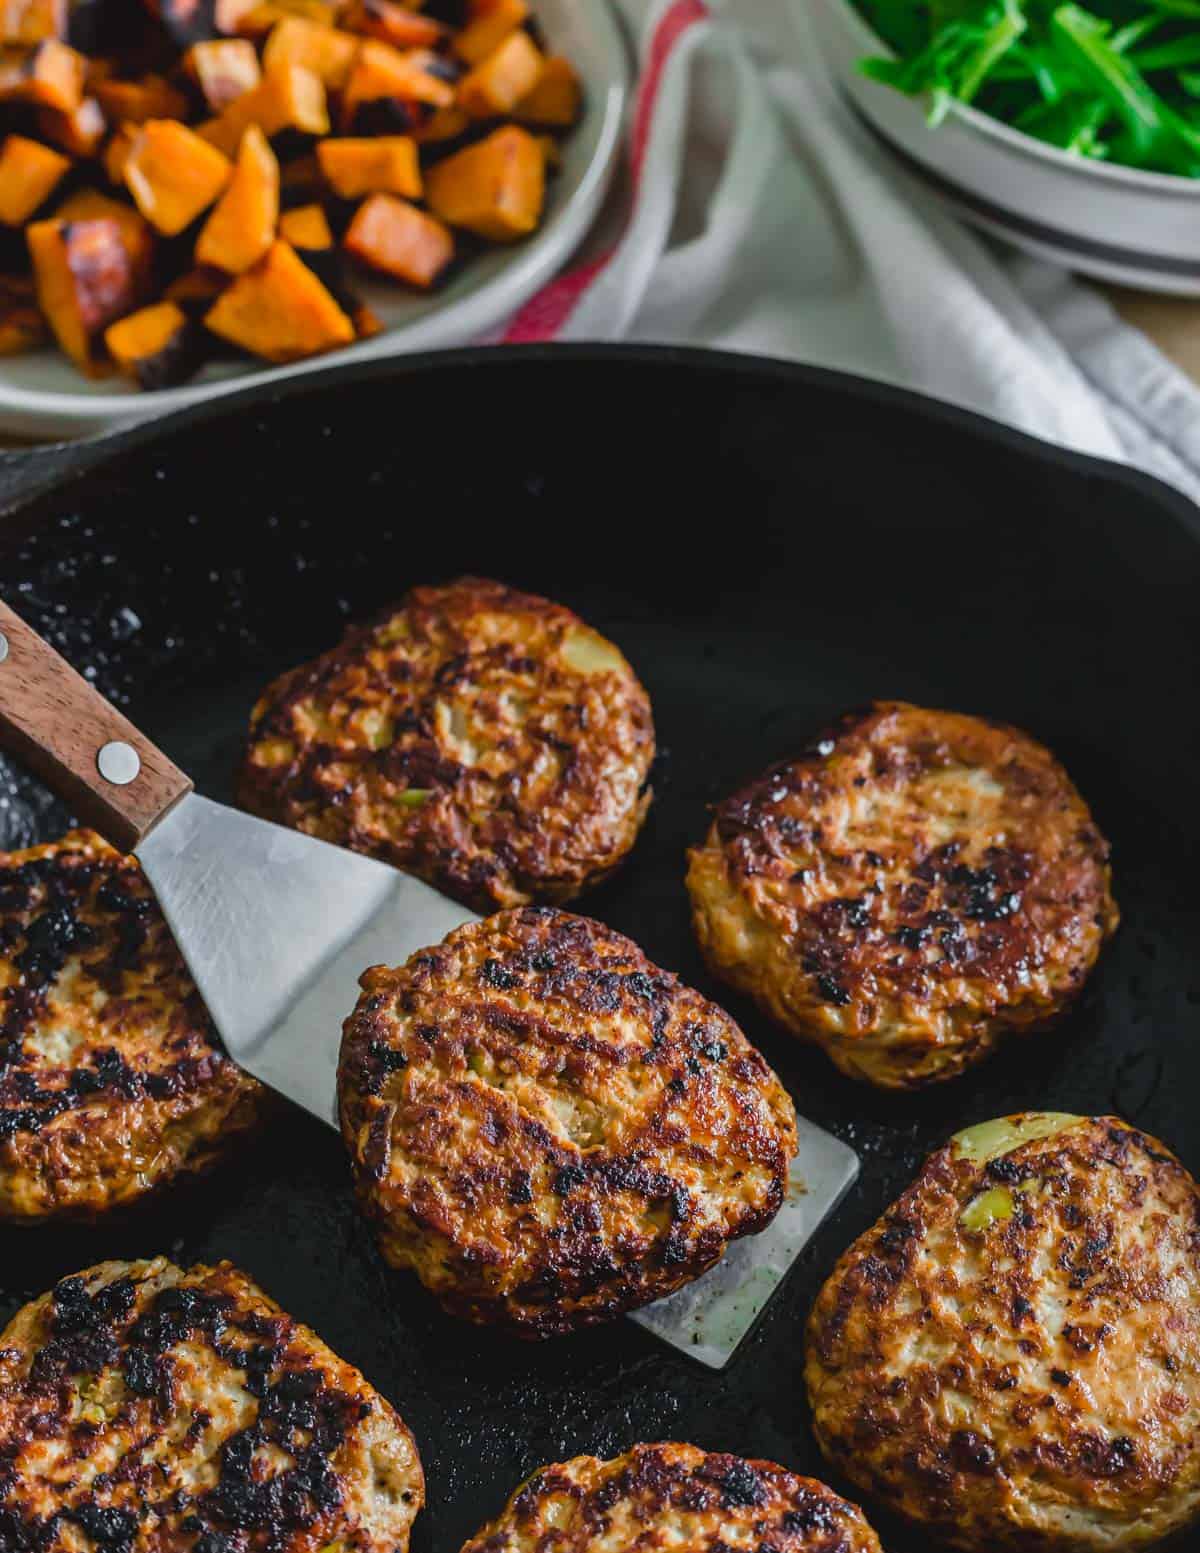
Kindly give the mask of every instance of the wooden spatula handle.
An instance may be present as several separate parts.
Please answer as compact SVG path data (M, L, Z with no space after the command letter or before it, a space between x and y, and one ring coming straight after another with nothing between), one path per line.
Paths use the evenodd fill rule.
M193 786L188 778L15 613L0 600L0 745L22 759L70 806L79 818L124 852L129 852Z

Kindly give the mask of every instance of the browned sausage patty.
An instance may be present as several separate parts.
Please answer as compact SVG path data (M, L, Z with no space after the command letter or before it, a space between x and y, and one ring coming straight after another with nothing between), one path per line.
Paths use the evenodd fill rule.
M817 1300L809 1325L806 1375L817 1437L828 1458L862 1490L952 1545L978 1553L1123 1553L1195 1521L1200 1510L1200 1194L1192 1177L1162 1145L1111 1117L1024 1116L972 1128L932 1156L911 1188L843 1256Z
M87 1215L133 1200L170 1179L206 1168L259 1119L267 1092L222 1053L210 1020L136 859L123 857L90 831L76 831L51 844L0 855L0 1217L28 1223L63 1214Z
M763 1059L723 1011L651 963L631 941L595 922L548 908L523 908L462 927L397 970L374 967L362 977L363 995L345 1027L339 1073L340 1121L364 1207L378 1225L384 1254L394 1266L412 1268L449 1309L478 1322L499 1323L528 1336L544 1336L593 1323L660 1298L709 1268L732 1239L764 1228L781 1206L796 1135L793 1104Z
M536 899L564 902L614 869L632 846L648 805L654 734L648 697L622 653L564 607L491 581L467 578L442 587L418 587L375 624L351 629L340 646L272 683L254 709L239 798L251 812L390 862L483 912Z
M152 1261L104 1263L61 1283L18 1313L0 1339L0 1546L8 1553L318 1553L403 1553L424 1496L423 1474L413 1438L394 1408L308 1329L297 1323L229 1263L183 1271L161 1257Z
M992 1050L1006 1032L1043 1027L1075 999L1119 919L1111 893L1107 845L1065 772L1046 749L1020 730L970 717L895 702L849 715L796 759L776 766L719 806L706 843L690 852L688 878L695 930L713 971L752 996L788 1030L822 1045L841 1071L886 1087L905 1087L954 1076Z
M541 1468L513 1494L501 1515L465 1543L462 1553L614 1553L667 1550L673 1553L762 1553L882 1553L881 1544L859 1509L818 1481L794 1475L774 1463L701 1450L685 1443L639 1444L620 1457L605 1462L589 1455Z

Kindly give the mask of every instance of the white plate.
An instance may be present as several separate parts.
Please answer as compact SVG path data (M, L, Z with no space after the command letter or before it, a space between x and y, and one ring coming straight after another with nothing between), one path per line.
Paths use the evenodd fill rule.
M0 361L0 430L41 437L77 435L157 415L240 389L352 362L470 343L498 327L562 267L595 220L616 165L629 86L629 62L625 42L609 0L535 0L534 11L552 49L571 58L582 78L585 97L582 119L563 144L563 167L547 186L547 217L535 236L513 248L494 248L470 262L457 277L431 297L414 296L395 286L367 281L355 287L386 325L383 334L319 357L277 367L229 364L207 368L195 381L175 389L142 393L111 378L90 382L57 350L47 349Z
M856 66L864 56L891 54L849 0L788 0L797 14L802 6L812 14L821 47L846 97L862 120L911 173L936 192L965 219L1016 246L1080 272L1145 290L1200 296L1200 180L1154 173L1072 156L966 105L955 103L943 123L931 130L925 120L927 104L863 76Z

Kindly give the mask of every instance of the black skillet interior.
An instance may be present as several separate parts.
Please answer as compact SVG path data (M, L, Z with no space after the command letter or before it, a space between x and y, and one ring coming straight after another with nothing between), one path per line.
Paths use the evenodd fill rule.
M1196 808L1199 554L1190 505L1150 480L1044 447L933 403L829 374L691 353L581 350L444 357L327 376L269 402L234 400L138 434L107 462L21 507L0 544L0 589L214 795L226 798L250 704L267 677L334 642L343 626L418 582L473 570L561 598L622 644L652 692L662 751L654 810L630 863L582 907L633 936L654 959L721 999L692 942L682 879L684 848L704 832L707 805L851 704L892 695L997 716L1028 728L1062 756L1112 842L1124 924L1081 1007L1055 1033L1023 1040L965 1079L915 1095L882 1095L848 1082L737 999L724 999L787 1082L801 1110L859 1149L863 1175L728 1370L714 1375L626 1323L542 1346L519 1345L443 1318L413 1280L386 1270L352 1207L336 1135L291 1111L217 1176L94 1228L0 1231L0 1320L55 1278L108 1255L235 1260L399 1404L419 1438L429 1478L429 1507L416 1530L417 1553L450 1553L535 1465L584 1451L610 1455L639 1439L680 1438L823 1474L809 1431L802 1385L802 1325L816 1289L840 1251L887 1206L931 1147L968 1122L1028 1107L1116 1113L1166 1140L1200 1169L1195 1111L1200 1073L1200 824ZM0 787L0 845L50 838L66 818L23 774L6 767ZM888 1527L895 1553L925 1545Z

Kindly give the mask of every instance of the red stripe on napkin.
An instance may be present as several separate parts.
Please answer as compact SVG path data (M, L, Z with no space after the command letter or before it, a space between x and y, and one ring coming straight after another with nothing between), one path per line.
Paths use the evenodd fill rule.
M636 100L630 155L634 202L636 197L663 71L676 43L690 27L709 18L705 0L676 0L663 15L653 34ZM600 255L558 276L526 303L512 319L503 337L505 343L533 343L552 339L567 322L586 291L616 253L616 245Z

